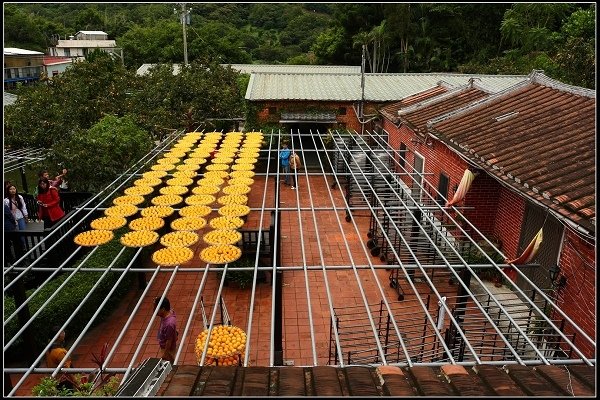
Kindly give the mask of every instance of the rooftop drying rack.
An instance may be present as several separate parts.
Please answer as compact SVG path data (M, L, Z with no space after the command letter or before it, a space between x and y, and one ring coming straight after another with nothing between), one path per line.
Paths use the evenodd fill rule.
M41 148L27 148L25 149L21 149L9 150L4 152L4 165L3 169L4 173L10 172L26 166L30 164L45 160L45 154L46 150Z
M451 364L595 364L595 359L587 358L577 344L584 343L595 348L595 342L560 310L542 287L527 293L510 284L509 293L495 293L476 274L474 268L489 268L502 272L503 265L490 259L482 265L469 264L461 255L461 248L450 231L460 233L461 241L483 252L468 231L478 232L472 224L467 231L455 223L460 209L451 214L439 204L439 194L423 175L399 164L396 151L390 148L383 136L372 132L347 136L333 130L335 148L323 151L320 132L290 132L300 139L290 147L301 154L315 152L319 170L305 168L298 172L298 185L307 189L302 193L294 191L295 202L281 190L289 189L277 183L281 177L277 154L284 132L274 132L268 147L261 150L266 172L257 172L264 186L254 184L253 191L259 193L258 201L250 205L259 227L253 282L247 293L247 302L229 304L230 313L243 313L246 324L237 316L232 316L248 337L244 366L254 357L263 360L252 365L281 365L288 351L299 346L303 365L334 365L369 364L398 365L402 366ZM101 282L109 271L119 274L119 282L128 274L146 273L149 278L126 321L111 344L105 365L107 370L122 374L124 382L144 359L145 345L154 342L153 319L140 310L152 302L153 293L173 299L178 295L171 290L176 282L184 281L195 287L188 303L176 305L180 332L175 364L181 363L188 344L194 342L199 327L198 316L204 299L214 303L226 293L225 278L231 266L218 267L195 261L191 265L132 269L133 264L141 258L139 249L124 268L113 267L123 251L102 272ZM107 199L129 184L185 133L175 132L102 191L82 205L70 218L83 220L107 206ZM300 343L283 346L282 331L294 328L284 326L282 307L287 296L296 293L306 302L285 310L285 317L301 319L309 326ZM39 368L46 349L41 349L30 366L5 368L4 373L21 375L9 396L32 374L58 374L60 368ZM270 218L274 219L274 255L269 266L260 266L261 229ZM4 293L28 274L45 269L20 263L25 257L4 270ZM77 248L40 286L46 285L59 270L70 276L97 270L81 265L75 269L67 264L82 250ZM112 290L71 345L67 357L76 353L111 294ZM366 242L375 233L381 245L385 244L386 264L375 263ZM135 345L123 344L123 338L134 321L142 321L145 328ZM398 303L396 295L388 292L387 274L381 275L383 268L395 272L395 282L403 288L403 301ZM120 346L134 347L136 353L125 362L117 363L113 359ZM298 252L293 263L282 257L282 240L294 244ZM341 240L336 245L342 256L331 258L325 236L333 233ZM355 304L346 304L341 297L340 281L357 295ZM258 270L270 271L272 278L265 291L258 287ZM14 338L4 344L5 353L33 322L33 313ZM362 229L356 217L361 215L370 218L370 228ZM360 323L348 326L341 322L350 312ZM283 279L292 276L299 281L297 287L285 287ZM407 211L400 222L393 210L420 210L419 215ZM63 323L63 329L85 305L87 298ZM269 338L269 350L259 350L258 339ZM207 322L210 328L216 324L216 306ZM81 367L62 370L86 373L94 369ZM360 332L347 347L349 330ZM4 327L18 315L5 315ZM415 345L415 332L421 333L424 340ZM418 235L406 235L407 223ZM312 302L316 297L324 300L321 308ZM576 334L565 334L565 324ZM434 264L424 254L435 255ZM329 335L320 328L328 325ZM396 202L392 207L387 203L391 198ZM326 218L331 222L325 227L322 223ZM219 279L215 269L224 272ZM323 357L326 347L331 351Z

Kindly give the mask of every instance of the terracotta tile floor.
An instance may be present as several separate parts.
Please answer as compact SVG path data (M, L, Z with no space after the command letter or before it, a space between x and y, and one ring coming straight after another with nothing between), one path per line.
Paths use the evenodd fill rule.
M375 270L334 269L333 266L364 265L381 265L379 258L370 255L366 246L369 218L364 214L354 216L350 222L345 221L346 212L340 188L331 189L324 175L301 176L298 191L281 184L280 195L281 219L281 260L283 266L328 266L314 270L285 271L283 275L283 357L298 366L327 365L329 358L331 315L333 309L354 306L379 303L382 299L382 290L390 303L398 303L396 290L389 286L389 272L382 268ZM204 266L197 256L203 245L197 244L194 260L181 267L177 273L161 272L151 281L152 273L147 273L148 291L128 329L116 346L117 339L142 293L141 289L133 288L118 310L103 323L89 331L74 350L73 358L76 367L93 367L92 352L99 352L101 345L106 342L115 349L109 366L116 367L136 366L146 358L159 356L156 334L159 322L158 317L152 321L152 298L161 294L171 278L171 285L167 293L178 319L180 343L182 349L177 364L197 364L194 348L195 337L203 330L203 320L199 309L191 310L205 274L197 272L185 272L185 268ZM249 333L250 353L249 365L268 366L270 361L273 286L270 281L256 285L253 310L249 310L252 294L252 288L239 289L232 284L223 288L222 294L233 324L241 327ZM267 209L275 206L275 180L270 178L265 190L265 177L256 177L247 205L260 208L263 204ZM220 282L215 273L208 273L202 293L207 307L207 317L210 318ZM243 229L255 229L261 222L260 211L252 211ZM30 389L39 379L39 375L30 377L16 394L22 396L30 395ZM265 229L269 227L270 212L265 211L262 224ZM191 326L184 339L184 328L189 319ZM250 313L252 317L251 331L248 332ZM17 382L17 377L12 375L13 384Z

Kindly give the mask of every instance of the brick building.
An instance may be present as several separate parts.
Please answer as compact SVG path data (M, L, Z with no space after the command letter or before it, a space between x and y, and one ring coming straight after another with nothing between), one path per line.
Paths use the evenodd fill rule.
M237 65L232 67L251 75L245 97L255 114L246 121L246 129L255 129L261 126L278 127L285 131L292 132L292 139L296 142L302 138L303 148L314 149L315 145L310 136L310 132L325 132L329 129L345 129L358 132L377 129L379 116L378 110L388 104L440 85L448 87L454 87L465 84L470 78L478 79L491 92L497 92L525 79L524 76L494 75L448 74L404 74L400 73L380 74L364 74L364 82L362 73L333 69L324 70L307 66L284 66L288 69L279 69L274 72L264 69L256 70Z
M382 127L387 134L390 147L396 151L402 166L424 174L427 184L423 187L447 199L451 199L466 169L473 171L476 176L464 200L458 207L466 218L485 236L492 238L506 258L511 259L521 254L538 230L543 226L543 241L534 260L540 267L521 269L516 279L517 285L524 290L531 288L529 280L538 287L551 289L556 302L574 322L584 328L591 337L595 337L595 155L594 148L595 126L595 91L566 85L547 77L535 70L526 81L494 94L472 82L464 87L447 90L432 90L421 92L419 101L409 98L382 108Z

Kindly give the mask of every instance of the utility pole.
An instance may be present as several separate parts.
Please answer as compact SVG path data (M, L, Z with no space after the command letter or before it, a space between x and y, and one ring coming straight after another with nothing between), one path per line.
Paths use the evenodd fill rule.
M364 43L362 46L362 50L361 73L361 102L359 108L359 121L361 124L361 135L365 134L364 133L364 106L365 94L364 96L365 88L365 65L366 61L365 54L366 46Z
M184 55L184 65L188 65L187 42L186 27L190 22L190 13L192 9L186 10L186 3L181 3L181 10L179 15L183 28L183 33ZM177 9L174 9L174 13L177 13Z

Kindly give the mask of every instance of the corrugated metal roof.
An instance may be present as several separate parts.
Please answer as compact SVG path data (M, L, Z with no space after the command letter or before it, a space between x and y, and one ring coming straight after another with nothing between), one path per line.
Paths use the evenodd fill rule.
M594 147L596 120L595 115L596 108L595 91L566 85L551 79L538 72L530 74L528 82L519 85L431 122L432 133L481 167L522 192L550 207L562 215L591 231L595 231L595 151Z
M245 73L249 74L256 73L307 73L330 74L360 73L360 66L337 66L315 65L273 65L251 64L221 64L221 66L225 67L229 66L241 73ZM144 64L138 68L137 73L139 76L147 73L148 69L155 64ZM173 64L178 72L179 70L179 64Z
M330 366L302 367L238 367L232 366L204 367L186 365L174 366L156 393L156 397L236 396L280 397L285 396L318 397L328 396L341 397L353 396L370 397L466 397L497 396L504 397L539 396L553 398L560 396L593 397L596 391L595 378L595 366L576 365L570 366L544 365L534 366L508 365L504 366L480 365L469 367L449 364L441 367L417 366L401 368L393 366L370 367L362 366L352 366L340 368Z
M112 48L116 47L116 40L59 40L55 47L60 48Z
M305 100L328 101L359 101L361 97L361 74L315 74L253 73L246 94L246 100ZM527 76L517 75L439 74L398 74L365 74L365 100L378 102L395 101L436 86L441 81L447 82L451 86L458 86L465 85L471 77L476 79L481 87L493 93L498 92L525 80Z
M158 64L154 64L151 63L147 64L143 64L137 69L136 74L139 75L144 75L148 73L151 68ZM179 73L181 68L180 64L172 64L173 70L173 74L175 75Z
M28 50L24 49L16 48L4 48L4 56L9 55L13 56L18 55L43 55L44 53L37 51Z
M246 74L263 72L270 73L334 73L338 74L353 73L361 73L361 66L351 66L311 65L276 65L254 64L220 64L223 66L231 66L231 68L235 69L242 73L248 73Z
M93 31L81 30L83 31L78 31L76 34L80 33L90 35L98 35L100 34L107 35L107 33L103 31Z
M336 123L336 114L332 112L282 112L279 123L284 123L306 121L317 122Z
M3 106L5 106L13 104L15 102L16 102L18 96L10 93L4 92L3 95Z

